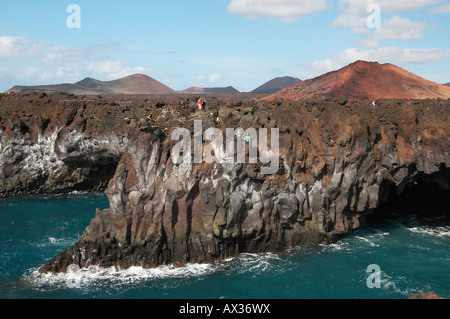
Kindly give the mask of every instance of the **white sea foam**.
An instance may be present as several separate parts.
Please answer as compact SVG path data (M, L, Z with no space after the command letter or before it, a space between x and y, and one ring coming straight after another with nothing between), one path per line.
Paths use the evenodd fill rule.
M384 232L382 233L378 233L369 235L359 236L354 236L354 238L356 238L367 243L372 247L379 247L380 245L380 240L384 237L390 235L390 233L388 232Z
M410 296L421 292L423 292L418 289L411 287L412 284L408 282L408 279L402 276L395 278L392 277L387 274L383 271L381 271L381 288L386 291L392 291L399 294L406 296ZM406 287L408 288L401 288L402 286ZM430 288L432 287L428 288L426 289L432 289Z
M79 191L75 190L71 192L70 191L69 195L86 195L90 193L86 191Z
M38 241L32 244L41 247L55 246L60 247L68 247L73 244L75 239L67 238L57 238L49 236L50 237L45 237Z
M177 267L172 265L166 265L148 269L140 267L132 267L125 269L118 269L114 267L108 268L104 268L96 266L91 266L87 268L81 268L76 265L70 265L66 273L52 274L41 274L36 270L32 270L30 275L25 277L32 285L38 287L51 285L55 288L82 288L97 285L102 285L102 283L118 285L129 285L138 284L143 282L164 279L203 278L203 277L231 267L233 268L237 266L238 271L242 273L259 273L269 269L273 260L281 260L277 254L267 253L265 254L243 254L237 257L230 257L221 262L210 264L187 264L181 267Z
M237 257L233 257L232 259L237 258L241 259L258 260L273 260L275 259L280 260L280 256L278 254L274 253L265 253L261 254L255 253L243 253Z
M240 264L239 271L242 273L251 273L258 274L270 270L273 265L273 260L282 260L277 254L271 253L260 254L244 253L234 259L233 260Z
M413 227L405 228L410 232L422 234L440 238L449 237L450 235L450 226L419 226L417 227Z
M379 245L380 244L376 244L371 240L365 237L357 236L354 237L358 239L359 239L367 243L372 247L378 247Z
M35 286L46 286L48 285L57 287L78 288L105 283L119 285L125 284L130 285L147 281L169 278L182 278L201 277L215 272L219 267L213 264L188 264L182 267L168 266L161 266L156 268L146 269L139 267L132 267L125 269L116 269L115 267L105 268L94 266L82 269L76 265L70 265L66 273L52 274L41 274L36 270L32 272L31 276L26 277L31 284Z
M347 241L337 241L339 242L328 244L319 244L319 246L323 247L325 251L351 251L352 249L350 245Z

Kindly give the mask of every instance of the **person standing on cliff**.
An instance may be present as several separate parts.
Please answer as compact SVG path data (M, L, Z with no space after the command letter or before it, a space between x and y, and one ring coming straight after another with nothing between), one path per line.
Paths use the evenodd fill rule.
M202 98L199 98L198 103L197 101L198 107L199 108L197 109L202 110L203 105L203 101Z

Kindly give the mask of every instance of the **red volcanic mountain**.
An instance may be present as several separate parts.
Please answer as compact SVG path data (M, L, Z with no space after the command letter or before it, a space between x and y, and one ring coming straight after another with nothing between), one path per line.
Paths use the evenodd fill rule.
M231 86L227 86L229 87L219 87L209 88L195 87L191 87L185 90L181 91L179 91L179 93L188 94L210 94L231 93L241 93L233 87Z
M429 81L392 64L380 64L376 62L356 61L346 67L294 85L280 91L266 98L268 100L272 100L276 98L293 99L298 99L316 97L335 98L344 97L350 99L386 99L395 98L414 99L437 98L450 98L450 87Z
M96 80L95 79L87 78L75 84L80 85L85 87L94 88L110 92L113 94L171 94L176 92L163 84L148 76L141 74L137 74L126 77L117 80L105 82Z
M23 93L40 91L49 92L67 92L75 94L84 94L88 95L103 94L172 94L176 92L170 88L150 77L142 74L137 74L111 81L101 81L90 78L86 78L83 80L74 84L41 85L39 86L16 86L9 90L12 92L19 92Z

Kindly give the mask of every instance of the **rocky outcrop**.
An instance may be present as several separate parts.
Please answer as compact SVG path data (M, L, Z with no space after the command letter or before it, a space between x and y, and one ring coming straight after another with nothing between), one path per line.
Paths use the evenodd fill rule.
M439 297L436 293L431 291L432 292L428 292L416 294L409 297L407 298L410 299L444 299L446 298Z
M150 267L171 263L179 265L189 262L211 262L246 252L278 252L294 246L331 242L350 234L364 223L366 214L380 205L392 192L399 193L415 183L431 183L449 191L450 148L448 123L450 100L392 100L380 101L374 106L371 101L307 100L296 102L271 103L249 100L237 103L218 101L208 111L194 113L182 104L164 109L153 124L141 123L132 130L114 176L111 180L106 191L110 204L110 209L98 212L78 242L42 267L40 272L65 272L68 266L87 267L91 265L125 267L135 266ZM176 142L170 140L173 128L182 127L193 133L195 120L202 120L203 128L217 127L223 131L227 128L279 128L279 171L270 175L261 174L262 163L185 163L177 164L172 160L171 151Z

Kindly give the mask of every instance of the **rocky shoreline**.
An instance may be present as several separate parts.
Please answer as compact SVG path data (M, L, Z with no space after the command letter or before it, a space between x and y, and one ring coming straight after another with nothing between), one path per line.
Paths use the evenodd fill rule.
M430 185L448 193L450 186L449 100L383 100L377 101L336 99L267 102L254 98L209 98L206 111L196 111L194 97L179 96L163 97L103 98L88 99L74 95L33 93L0 95L1 148L0 181L0 197L25 194L66 192L77 190L106 190L111 209L98 212L78 242L42 266L41 272L64 272L72 263L81 267L93 265L126 268L132 266L153 267L164 264L181 265L190 262L211 262L246 252L277 252L300 245L334 242L365 224L365 216L394 194L399 194L416 184ZM170 139L173 129L181 127L193 132L195 120L202 120L204 131L208 128L278 128L280 135L280 165L277 174L265 175L260 173L261 164L173 163L170 153L175 142Z

